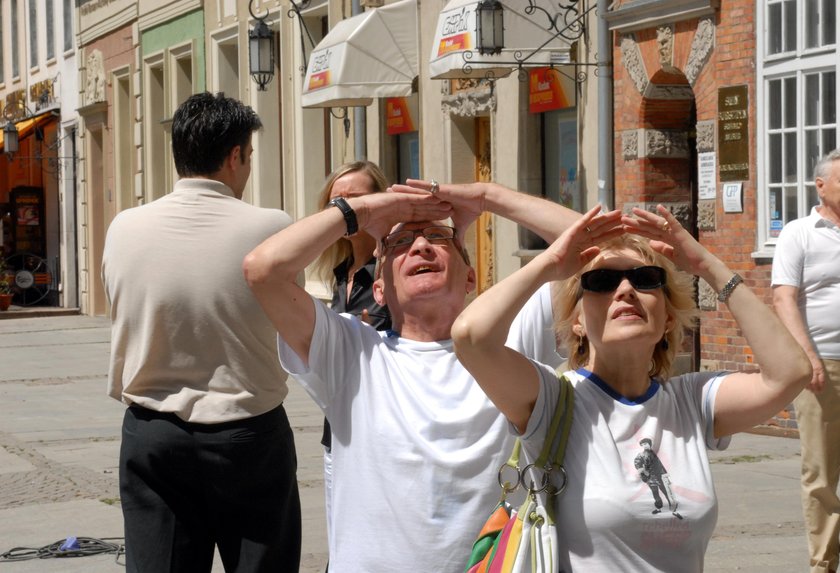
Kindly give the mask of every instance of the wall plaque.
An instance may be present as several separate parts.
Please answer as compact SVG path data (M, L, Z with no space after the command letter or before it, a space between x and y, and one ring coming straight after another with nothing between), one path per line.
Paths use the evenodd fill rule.
M718 148L719 178L721 182L728 181L742 181L749 180L749 144L748 121L748 85L724 87L718 90Z

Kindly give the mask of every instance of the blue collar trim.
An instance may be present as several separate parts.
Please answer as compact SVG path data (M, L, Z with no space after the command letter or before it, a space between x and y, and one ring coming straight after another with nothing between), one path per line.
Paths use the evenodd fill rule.
M630 399L625 397L618 393L603 380L592 372L582 367L576 370L576 372L592 382L604 392L615 400L623 404L630 405L639 405L644 403L649 400L658 392L660 385L656 380L651 379L649 388L643 395L636 399Z

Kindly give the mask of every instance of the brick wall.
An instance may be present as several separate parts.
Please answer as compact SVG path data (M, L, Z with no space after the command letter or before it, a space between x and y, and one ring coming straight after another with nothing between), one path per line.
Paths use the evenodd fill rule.
M622 140L634 131L642 133L646 130L694 130L693 121L716 121L719 88L746 85L748 92L750 179L743 182L743 213L724 213L721 196L721 182L717 181L717 198L714 210L714 223L710 229L699 231L700 242L745 278L746 283L770 305L770 261L755 261L752 257L756 242L755 137L756 122L755 77L755 5L753 0L721 0L720 8L712 19L715 26L714 47L692 85L685 74L700 19L670 23L673 45L671 67L662 63L662 43L655 28L633 32L629 38L620 34L614 36L615 176L617 208L631 202L690 203L690 157L670 159L645 157L639 144L639 157L627 157ZM725 305L718 305L716 309L702 311L700 327L701 360L704 367L716 369L755 369L753 354ZM635 42L647 80L654 85L677 85L692 89L693 99L655 99L643 96L639 89L639 81L627 69L640 67L638 62L623 56L629 42ZM786 409L769 422L781 428L796 427L792 412ZM696 116L690 116L693 102Z

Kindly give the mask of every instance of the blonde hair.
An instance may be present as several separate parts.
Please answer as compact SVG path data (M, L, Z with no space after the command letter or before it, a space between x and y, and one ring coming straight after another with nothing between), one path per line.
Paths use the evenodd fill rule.
M679 270L668 258L651 248L648 240L636 235L625 234L601 245L601 253L625 250L631 250L639 254L646 264L660 266L666 270L666 283L664 287L666 312L674 321L674 327L663 335L663 339L668 345L657 344L653 353L649 375L665 382L669 377L676 353L681 347L684 336L684 330L695 323L698 313L694 298L695 288L694 277ZM580 313L580 301L583 295L580 277L583 273L591 269L596 261L600 260L600 255L574 276L562 282L554 292L553 301L555 312L555 328L559 341L565 345L569 352L568 367L575 369L587 364L589 357L589 344L586 339L575 334L572 327Z
M371 181L371 188L373 193L384 192L388 186L388 181L380 167L371 161L357 161L344 164L335 169L327 178L319 195L317 205L319 211L325 209L329 201L333 186L338 179L350 173L361 172L367 174ZM341 263L352 255L352 246L349 239L342 237L323 252L313 264L313 268L316 274L331 291L335 286L335 277L332 270Z

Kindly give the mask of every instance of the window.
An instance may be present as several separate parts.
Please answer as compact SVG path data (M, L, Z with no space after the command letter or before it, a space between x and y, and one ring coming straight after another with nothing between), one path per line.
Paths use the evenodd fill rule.
M767 25L768 49L767 54L771 55L794 51L796 47L796 25L797 19L796 14L797 0L767 0Z
M833 44L836 42L836 30L835 26L837 5L835 0L805 0L805 48L816 48Z
M12 75L14 79L20 76L19 63L19 50L18 9L18 0L11 0L10 20L11 28L11 55Z
M819 201L813 181L813 169L818 159L838 146L838 72L840 68L840 52L836 43L837 12L836 0L765 0L762 11L760 2L758 18L766 20L765 58L760 58L758 74L759 117L758 122L758 189L766 191L758 195L760 240L771 245L786 223L807 215ZM782 59L774 56L785 52L790 57ZM798 39L796 29L802 30Z
M74 15L73 0L63 0L63 10L62 14L63 18L63 47L64 51L70 51L73 47L73 19Z
M45 12L46 20L46 56L47 60L52 60L55 56L55 38L54 15L54 0L47 0Z
M3 8L1 3L0 5L0 84L3 84L5 80L4 48L3 37Z
M38 37L37 14L37 2L34 0L30 0L29 5L29 35L30 57L30 67L33 68L38 65Z

